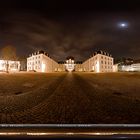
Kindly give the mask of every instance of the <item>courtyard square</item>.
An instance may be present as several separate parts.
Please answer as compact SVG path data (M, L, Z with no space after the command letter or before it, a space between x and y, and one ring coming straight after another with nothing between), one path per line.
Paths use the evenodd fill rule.
M100 73L74 72L38 73L34 73L28 72L26 73L0 74L0 123L14 124L80 124L118 124L127 123L129 124L140 123L140 73L129 72L113 73Z

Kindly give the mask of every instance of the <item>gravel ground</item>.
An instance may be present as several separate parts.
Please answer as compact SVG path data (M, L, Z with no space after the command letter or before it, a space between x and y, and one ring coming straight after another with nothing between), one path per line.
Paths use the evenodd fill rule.
M0 74L0 123L15 123L19 124L48 123L71 123L81 123L92 124L101 123L107 124L111 123L115 124L130 123L128 124L140 123L140 73L103 73L99 74L91 73L75 73L50 73L46 74L38 73L29 73L7 74Z

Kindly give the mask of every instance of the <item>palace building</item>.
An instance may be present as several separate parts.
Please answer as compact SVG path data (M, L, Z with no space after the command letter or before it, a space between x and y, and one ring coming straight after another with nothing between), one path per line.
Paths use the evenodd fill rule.
M71 72L75 70L75 64L74 57L70 56L66 58L66 64L65 62L66 70L70 72Z
M93 54L90 58L83 62L82 67L83 67L83 71L94 72L98 72L96 73L101 72L113 72L113 56L112 58L111 54L108 53L103 51L98 51L94 53Z
M83 71L88 72L96 72L94 73L103 72L113 72L113 58L109 53L102 51L98 51L94 53L93 54L91 57L82 63L83 62L75 62L74 57L71 56L67 57L65 62L57 62L50 57L46 52L42 51L38 51L38 52L31 54L27 59L27 71L45 72L61 72L66 71L70 72L74 71L81 72Z
M53 72L57 71L58 65L58 63L51 58L46 52L42 51L37 51L39 52L36 52L30 55L27 59L27 71L31 71L42 72Z

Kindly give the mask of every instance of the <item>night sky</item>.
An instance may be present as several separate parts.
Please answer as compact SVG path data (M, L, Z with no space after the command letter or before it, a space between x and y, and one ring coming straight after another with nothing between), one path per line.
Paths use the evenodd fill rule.
M130 1L122 0L123 1L117 0L106 0L103 3L103 0L93 1L92 2L87 0L83 1L65 0L66 1L56 0L49 0L51 1L43 0L0 0L0 49L8 45L12 45L16 48L18 57L28 56L31 53L38 50L44 50L50 54L54 59L59 61L64 60L68 56L73 56L77 60L87 60L94 51L101 50L107 51L112 54L114 58L125 57L131 57L135 59L140 58L140 3L134 0Z

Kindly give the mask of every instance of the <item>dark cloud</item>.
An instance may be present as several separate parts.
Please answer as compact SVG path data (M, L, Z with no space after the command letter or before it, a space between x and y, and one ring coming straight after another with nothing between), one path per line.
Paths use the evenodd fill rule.
M49 53L54 59L59 60L63 60L70 55L74 56L76 60L84 60L88 58L93 52L100 49L102 50L109 51L115 57L123 57L123 56L136 58L140 57L139 55L140 49L140 43L139 38L140 34L139 32L140 28L139 24L140 20L139 16L140 14L138 10L134 11L123 10L117 11L113 11L111 8L110 11L104 9L102 10L98 9L90 10L81 9L79 10L68 8L69 10L64 9L60 10L56 10L57 8L56 6L54 12L53 9L45 10L45 6L42 5L42 11L40 6L36 4L34 7L28 8L31 6L30 4L25 8L20 5L18 8L10 8L5 12L1 8L0 17L0 48L1 48L8 44L15 46L17 50L19 56L27 55L37 50L43 49ZM129 27L125 29L122 29L117 26L117 24L122 21L129 22Z

